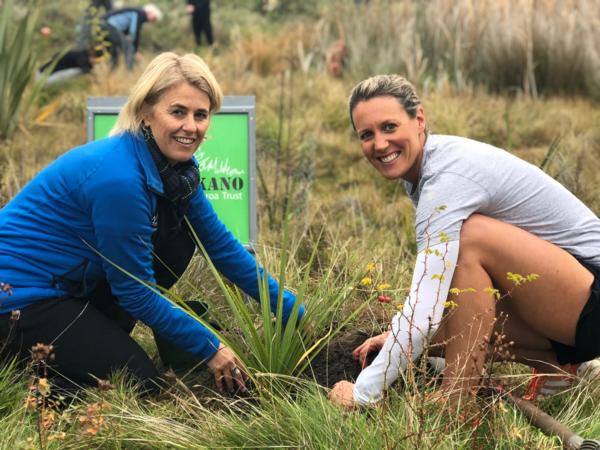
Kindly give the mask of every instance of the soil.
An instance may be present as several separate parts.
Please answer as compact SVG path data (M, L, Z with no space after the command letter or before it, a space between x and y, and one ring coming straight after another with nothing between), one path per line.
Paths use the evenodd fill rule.
M306 370L306 375L312 378L321 385L327 387L331 387L338 381L342 380L355 381L361 370L359 363L352 356L352 351L366 339L371 336L365 332L357 329L350 329L342 332L331 340L327 347L322 350L313 360L310 367Z

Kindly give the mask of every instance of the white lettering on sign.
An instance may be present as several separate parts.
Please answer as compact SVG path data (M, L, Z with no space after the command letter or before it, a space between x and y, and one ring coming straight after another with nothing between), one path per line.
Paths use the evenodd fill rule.
M235 193L231 194L233 193L225 192L226 191L222 192L224 200L242 200L242 194L241 192Z
M217 157L212 157L199 150L195 155L199 165L199 169L201 173L204 171L209 171L216 175L223 175L231 177L244 175L245 171L231 166L228 158L221 160Z

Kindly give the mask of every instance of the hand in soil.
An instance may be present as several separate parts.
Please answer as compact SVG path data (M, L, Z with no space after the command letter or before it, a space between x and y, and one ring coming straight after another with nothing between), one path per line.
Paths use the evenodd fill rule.
M208 361L207 365L212 372L215 380L216 385L219 391L222 392L225 384L229 392L234 392L236 383L242 393L246 391L245 382L248 378L247 374L241 369L241 364L233 352L228 347L221 343L218 350L212 358Z
M390 332L388 331L381 334L367 339L353 351L353 357L358 360L360 364L363 370L367 365L367 359L369 354L374 352L378 352L383 346Z
M356 406L353 395L354 384L350 382L346 381L340 381L335 384L330 392L329 391L328 397L331 402L337 405L345 408L351 410L355 408Z

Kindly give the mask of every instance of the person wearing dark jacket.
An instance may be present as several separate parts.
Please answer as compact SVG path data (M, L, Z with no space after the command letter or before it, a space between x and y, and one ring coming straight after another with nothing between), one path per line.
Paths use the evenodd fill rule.
M88 50L82 49L67 50L64 54L58 53L54 54L51 59L42 65L36 74L36 78L40 78L44 71L48 70L53 65L51 72L45 82L48 85L64 81L80 74L85 74L91 72L93 65L93 59Z
M211 21L210 0L187 0L187 11L192 14L192 24L196 45L201 45L202 39L202 34L206 35L207 45L212 46L214 41Z
M90 7L96 8L97 9L104 8L107 12L112 10L113 9L112 0L91 0L90 3Z
M155 391L159 373L148 356L129 334L136 320L141 320L157 334L197 357L206 360L219 388L244 388L245 374L238 368L240 361L212 332L164 297L156 286L169 289L185 270L195 250L188 222L218 270L251 297L259 299L260 284L255 259L221 222L202 190L197 163L193 155L206 136L211 117L221 106L223 93L208 67L199 56L162 53L151 62L134 87L109 138L89 143L65 153L41 172L0 211L0 280L12 286L12 295L0 297L0 360L15 355L22 360L29 360L31 347L39 343L53 345L55 355L50 367L55 386L68 390L78 386L95 385L98 379L106 379L113 371L125 369L137 377L146 391ZM296 297L286 289L283 293L282 318L286 323L294 308ZM272 312L277 312L280 286L269 275L268 290ZM300 305L298 320L304 315L304 306Z

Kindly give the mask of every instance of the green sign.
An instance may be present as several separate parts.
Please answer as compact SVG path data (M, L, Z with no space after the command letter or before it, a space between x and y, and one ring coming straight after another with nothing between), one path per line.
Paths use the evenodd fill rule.
M255 151L254 97L225 97L224 104L220 112L211 118L211 124L205 140L195 155L199 165L201 184L205 194L215 209L218 216L239 241L246 245L256 242ZM126 99L122 97L93 97L88 99L88 141L106 137L114 125L121 107Z
M94 135L93 140L101 139L108 136L110 131L115 123L117 118L117 114L96 114L94 117Z
M242 243L249 243L251 239L247 219L250 213L249 209L248 146L248 119L246 115L238 114L216 115L213 118L205 140L194 156L198 160L201 178L201 184L206 196L211 202L219 217Z

